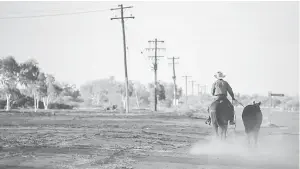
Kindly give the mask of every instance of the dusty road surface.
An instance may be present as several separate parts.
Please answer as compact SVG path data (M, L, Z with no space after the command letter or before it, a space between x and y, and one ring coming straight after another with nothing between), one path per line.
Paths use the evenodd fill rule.
M0 113L0 125L1 134L0 143L1 147L0 156L0 168L13 169L50 169L54 168L61 169L89 168L118 169L134 168L139 169L253 169L299 169L299 112L277 112L272 114L272 123L277 125L268 125L265 120L261 130L260 137L260 143L257 149L251 149L247 147L239 110L237 114L237 125L236 132L230 130L228 141L221 143L211 138L212 131L210 126L204 124L204 119L191 119L187 117L160 113L131 114L127 116L112 113L90 112L69 112L59 111L55 116L49 113Z

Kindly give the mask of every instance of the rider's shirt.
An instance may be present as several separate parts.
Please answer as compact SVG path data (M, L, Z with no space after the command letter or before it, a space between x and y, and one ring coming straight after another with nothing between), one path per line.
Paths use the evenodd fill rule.
M226 96L227 96L227 91L233 99L234 95L231 87L229 84L229 83L222 79L218 79L218 80L214 82L212 86L211 93L213 96L222 94Z

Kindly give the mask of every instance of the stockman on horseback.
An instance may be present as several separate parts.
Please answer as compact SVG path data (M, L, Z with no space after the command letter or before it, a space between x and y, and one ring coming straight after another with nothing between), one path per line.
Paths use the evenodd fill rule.
M218 80L214 82L212 86L211 93L213 96L217 96L216 102L217 100L222 100L227 103L231 110L232 115L230 119L230 125L234 125L235 124L234 119L234 107L231 103L227 98L227 92L229 93L233 101L234 99L235 101L234 94L231 87L227 81L226 81L222 79L226 76L221 72L219 71L213 76L218 79ZM210 125L210 119L211 121L210 115L209 117L206 122L207 123L208 121Z

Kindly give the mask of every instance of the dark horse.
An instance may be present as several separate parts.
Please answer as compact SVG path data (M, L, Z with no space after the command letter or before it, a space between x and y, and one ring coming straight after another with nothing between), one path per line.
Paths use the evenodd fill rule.
M248 143L250 146L251 140L252 137L253 139L256 147L259 132L261 124L262 124L262 120L263 116L260 107L261 102L257 103L253 102L253 104L251 105L247 105L244 109L242 115L242 119L245 127L245 131L247 135L248 139Z
M208 109L211 119L211 123L214 129L216 136L219 137L219 133L218 131L219 127L221 131L221 140L222 140L226 139L227 135L228 124L231 116L231 111L232 111L227 103L221 99L213 102Z

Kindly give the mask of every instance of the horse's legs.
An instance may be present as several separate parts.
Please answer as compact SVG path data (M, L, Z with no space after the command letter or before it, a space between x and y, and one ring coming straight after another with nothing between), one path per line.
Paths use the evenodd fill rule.
M221 131L221 140L224 140L226 136L225 135L225 129L222 125L222 127L220 127Z
M255 147L257 147L258 136L259 132L257 129L255 132L254 130L254 135Z
M222 140L226 140L227 134L227 130L228 126L226 125L225 125L221 127L221 138Z
M225 139L224 138L224 128L223 127L219 127L221 128L221 140Z
M217 122L216 119L215 112L210 112L210 121L215 133L215 137L219 137L218 128Z
M251 143L251 133L248 133L247 137L248 135L248 144L250 147Z
M246 133L247 135L248 146L250 149L251 143L251 133L249 132Z
M222 140L225 140L226 138L226 133L224 128L222 128Z
M218 137L219 136L218 129L218 125L214 123L213 126L215 132L215 136Z
M255 147L256 145L256 131L251 131L249 134L250 137L249 137L251 148Z
M228 125L226 125L224 126L224 130L225 140L227 137L227 133Z

